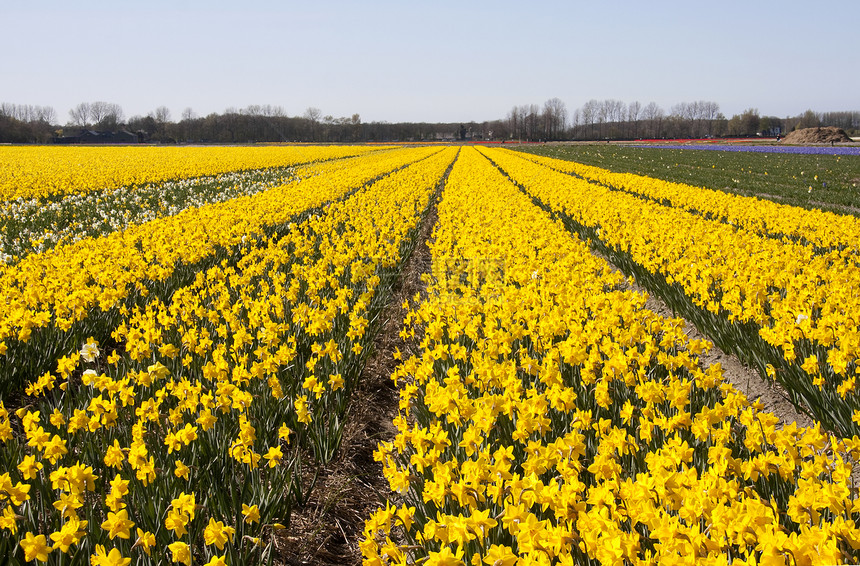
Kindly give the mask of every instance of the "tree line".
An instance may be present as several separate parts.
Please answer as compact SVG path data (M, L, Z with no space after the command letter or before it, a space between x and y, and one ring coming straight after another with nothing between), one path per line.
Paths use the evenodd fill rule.
M809 110L797 116L783 118L761 114L753 107L727 119L715 101L679 102L667 111L655 103L625 102L613 99L590 100L571 113L559 98L552 98L541 104L514 105L505 117L495 120L469 123L363 122L358 113L343 117L325 116L319 108L309 107L300 115L291 116L279 105L250 105L241 109L229 108L223 112L199 116L190 108L183 110L178 120L174 120L169 109L163 105L144 115L126 117L120 104L101 101L80 103L70 110L67 121L61 126L55 110L51 107L0 103L0 143L46 143L71 139L82 132L129 132L139 142L182 143L316 142L321 143L456 141L628 140L654 138L694 138L736 136L781 136L799 127L837 126L856 136L860 131L860 111L820 112Z
M569 135L570 139L597 140L611 139L736 137L747 136L779 136L800 128L831 126L842 128L850 134L860 134L860 111L827 112L821 113L810 110L796 116L782 118L775 116L761 115L757 108L750 108L728 119L720 110L718 103L710 101L683 102L675 105L667 112L653 101L643 107L638 101L627 104L621 101L611 99L602 101L591 100L574 112Z

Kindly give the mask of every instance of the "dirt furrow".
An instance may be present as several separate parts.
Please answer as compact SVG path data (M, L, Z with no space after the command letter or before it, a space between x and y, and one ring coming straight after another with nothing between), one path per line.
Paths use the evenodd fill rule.
M416 296L426 297L426 286L421 276L431 271L432 258L427 244L436 223L436 195L417 233L417 243L393 288L390 300L382 312L379 330L374 339L373 348L351 401L339 456L322 473L310 501L304 507L294 510L288 535L279 547L279 557L283 564L293 566L300 565L341 566L362 564L359 544L365 520L380 505L384 506L391 489L383 476L381 464L372 458L380 441L393 439L397 432L393 420L397 413L399 397L397 389L390 378L398 362L394 353L399 350L405 357L419 349L415 341L401 339L400 333L406 312L402 307L403 302Z

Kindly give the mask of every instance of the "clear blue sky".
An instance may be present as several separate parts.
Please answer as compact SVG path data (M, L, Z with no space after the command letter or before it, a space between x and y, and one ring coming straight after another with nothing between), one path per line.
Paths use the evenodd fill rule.
M335 118L359 113L363 121L480 121L503 118L512 106L561 98L571 113L591 98L659 103L667 112L676 102L715 101L727 117L753 106L766 115L796 115L809 108L819 111L860 110L860 50L856 47L860 0L754 0L710 2L655 0L624 0L552 2L441 0L430 2L384 1L188 1L0 0L0 102L53 106L61 123L68 121L68 110L79 102L106 101L121 105L127 117L147 114L159 106L167 106L176 120L187 106L199 115L257 104L280 105L290 115L301 115L310 105Z

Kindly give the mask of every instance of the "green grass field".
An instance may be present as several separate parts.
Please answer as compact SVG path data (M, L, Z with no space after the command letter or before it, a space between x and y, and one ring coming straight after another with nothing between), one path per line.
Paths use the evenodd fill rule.
M583 163L616 171L642 174L665 180L721 190L747 196L755 196L806 208L817 208L842 213L860 215L860 156L811 155L766 153L706 151L691 149L638 148L608 144L562 145L524 146L521 151Z

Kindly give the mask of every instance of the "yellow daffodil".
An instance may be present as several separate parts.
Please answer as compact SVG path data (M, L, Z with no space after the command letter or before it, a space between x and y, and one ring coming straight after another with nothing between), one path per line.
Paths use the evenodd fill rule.
M128 566L131 562L131 558L123 557L121 553L118 549L114 548L108 552L103 545L97 544L95 548L95 554L91 555L90 562L92 566Z
M47 540L45 535L35 535L28 531L25 536L20 542L20 547L24 550L25 560L29 562L36 561L47 562L48 556L52 549L47 544Z
M171 552L172 558L172 562L177 563L182 563L187 566L191 566L192 556L190 548L187 543L181 541L177 541L168 545L168 548Z
M127 509L122 509L117 512L109 512L107 518L101 525L102 529L107 531L111 540L117 537L127 540L130 536L130 529L136 524L129 519Z

